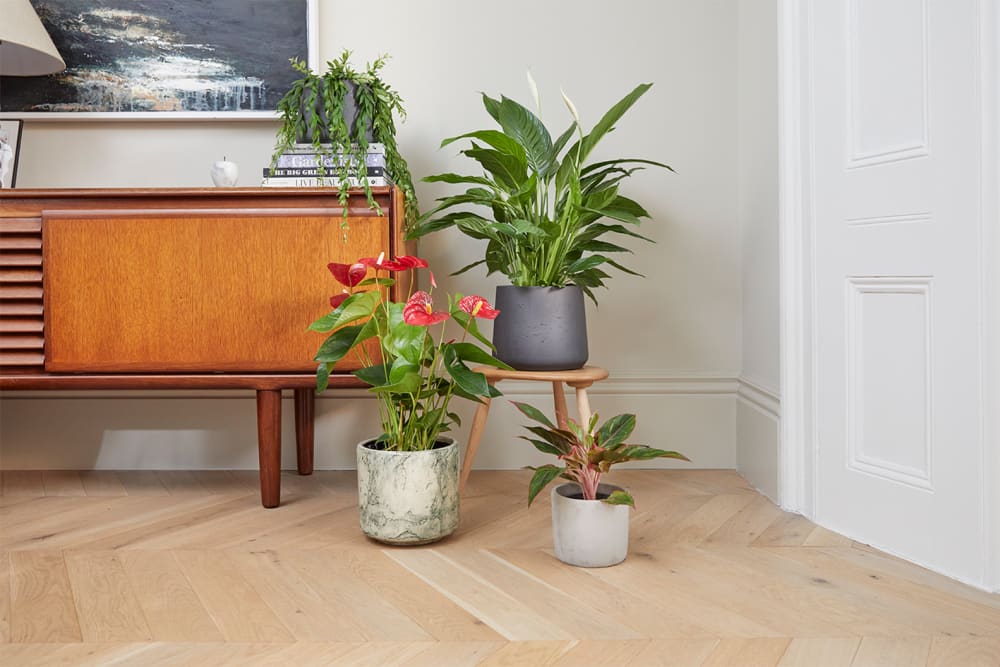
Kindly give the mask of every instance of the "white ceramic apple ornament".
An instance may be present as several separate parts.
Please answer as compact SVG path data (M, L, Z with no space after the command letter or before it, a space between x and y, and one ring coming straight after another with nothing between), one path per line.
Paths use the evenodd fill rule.
M213 163L211 170L211 176L214 183L217 187L231 187L236 185L239 176L238 167L235 163L228 161L225 158L221 161L217 161Z

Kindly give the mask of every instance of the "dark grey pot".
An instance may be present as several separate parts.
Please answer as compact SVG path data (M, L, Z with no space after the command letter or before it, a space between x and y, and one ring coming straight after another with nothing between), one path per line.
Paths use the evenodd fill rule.
M588 352L584 297L579 287L571 286L561 288L543 287L519 287L507 285L497 287L495 304L501 313L494 322L493 341L496 348L496 357L518 370L535 370L540 371L571 370L581 368L588 360Z
M354 82L348 81L343 107L343 117L347 122L352 140L364 132L369 143L374 140L373 129L370 124L364 128L358 126L358 111L355 92L358 86ZM303 101L301 109L303 114L307 119L318 113L322 122L322 129L320 139L321 143L330 143L331 139L328 132L329 120L321 95L316 102L315 108L307 109ZM312 143L313 135L307 124L306 134L297 138L297 143Z

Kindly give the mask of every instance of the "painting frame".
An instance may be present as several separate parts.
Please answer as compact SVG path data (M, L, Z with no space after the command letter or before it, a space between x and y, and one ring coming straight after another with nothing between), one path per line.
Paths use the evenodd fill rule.
M16 180L23 123L23 119L10 119L0 119L0 190L12 189L16 187Z
M0 120L15 119L27 119L33 121L73 122L78 121L147 121L156 120L165 121L202 120L240 120L257 121L279 119L277 109L255 110L198 111L34 111L4 110L0 109ZM306 5L306 49L308 65L315 71L319 69L319 0L304 0ZM187 0L192 3L199 0Z

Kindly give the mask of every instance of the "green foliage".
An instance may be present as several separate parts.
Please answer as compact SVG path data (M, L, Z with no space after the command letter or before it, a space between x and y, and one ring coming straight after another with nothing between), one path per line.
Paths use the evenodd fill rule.
M308 328L328 335L317 351L317 392L325 391L331 371L336 363L352 354L363 363L353 374L367 384L378 401L382 432L378 439L389 450L410 451L434 448L439 435L460 424L459 417L447 408L453 396L476 401L501 395L481 374L468 366L482 364L508 369L507 365L467 339L485 341L476 324L477 317L489 317L494 311L484 308L472 311L459 295L448 299L448 312L431 313L430 293L417 292L405 303L393 302L382 289L355 291L358 287L391 287L395 280L376 275L381 271L397 271L428 265L424 260L407 256L383 263L381 258L366 265L377 272L375 277L344 285L348 294L331 312L315 320ZM453 320L462 330L457 340L446 331L447 320ZM374 338L377 345L364 344ZM402 260L414 260L404 266ZM363 259L353 266L362 266Z
M585 427L569 419L564 429L555 425L538 409L526 403L512 402L524 415L542 425L524 427L535 437L521 436L541 452L555 456L562 462L562 466L550 464L534 468L534 474L529 484L529 506L539 492L553 480L559 477L575 482L579 485L585 499L595 500L601 476L615 464L633 460L646 460L654 458L670 458L690 461L683 454L625 442L635 429L636 417L632 414L617 415L598 427L599 416L595 413ZM610 504L624 504L634 507L634 499L625 491L617 490L601 501Z
M394 115L403 120L406 114L401 96L381 79L380 72L388 58L383 54L362 71L355 70L349 62L350 51L345 50L338 59L328 61L326 73L316 74L305 63L295 58L291 59L291 65L301 76L278 103L278 112L282 120L277 136L272 162L272 169L280 156L302 138L308 138L317 154L330 156L335 153L349 154L352 159L339 161L330 177L334 182L345 182L352 177L362 184L370 207L379 210L368 182L365 158L369 145L366 128L371 127L374 141L385 145L387 170L394 182L403 191L406 207L406 226L409 230L416 224L418 204L408 165L398 151ZM353 89L357 115L353 128L343 114L345 97ZM340 188L339 198L346 219L348 213L348 188ZM330 146L323 145L323 133L329 136ZM324 174L324 166L320 160L319 171Z
M632 229L650 215L641 205L619 193L619 184L637 171L649 166L673 170L667 165L650 160L630 158L587 163L591 151L652 84L641 84L610 108L588 134L584 134L571 101L563 97L575 120L555 141L540 119L528 109L505 96L498 100L482 94L484 108L501 129L477 130L443 140L441 147L463 140L471 145L460 153L478 163L482 175L441 174L428 177L424 181L469 186L464 193L440 198L437 206L420 217L410 235L413 239L452 226L473 238L488 241L484 259L460 269L457 274L485 262L488 274L500 271L516 286L554 286L578 285L596 303L593 288L602 287L610 276L602 269L610 267L639 276L606 254L632 252L621 244L600 240L602 236L614 234L651 241ZM622 224L605 224L606 219Z

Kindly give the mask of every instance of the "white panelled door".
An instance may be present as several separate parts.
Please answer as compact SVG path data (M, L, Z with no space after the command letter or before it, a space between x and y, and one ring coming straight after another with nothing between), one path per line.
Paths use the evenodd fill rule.
M968 582L982 582L985 564L983 475L981 307L982 271L981 151L983 137L980 92L979 2L975 0L814 0L810 5L811 19L811 136L813 159L812 273L815 466L815 519L822 525Z

